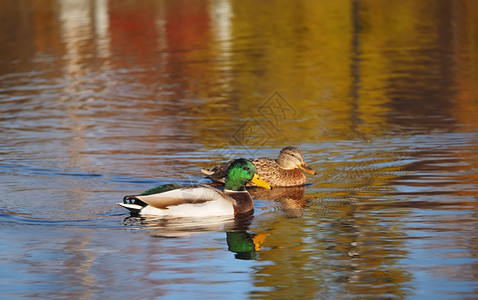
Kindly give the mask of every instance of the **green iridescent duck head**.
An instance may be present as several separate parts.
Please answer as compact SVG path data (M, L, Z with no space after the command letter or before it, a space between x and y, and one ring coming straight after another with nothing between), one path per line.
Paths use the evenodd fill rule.
M255 165L250 161L246 159L241 158L233 161L228 168L226 172L225 181L225 189L235 191L245 191L247 187L245 187L248 182L252 182L259 186L267 189L271 189L270 185L259 178Z

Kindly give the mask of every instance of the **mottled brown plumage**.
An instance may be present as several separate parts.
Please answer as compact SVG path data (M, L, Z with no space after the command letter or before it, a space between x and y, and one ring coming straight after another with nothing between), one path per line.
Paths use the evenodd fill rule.
M300 186L306 184L307 180L305 175L301 170L311 174L315 174L314 170L308 167L300 150L295 147L288 146L282 149L277 159L262 158L250 159L256 167L258 175L272 186ZM216 182L224 182L224 177L227 169L231 162L231 161L218 165L211 169L202 169L203 173Z

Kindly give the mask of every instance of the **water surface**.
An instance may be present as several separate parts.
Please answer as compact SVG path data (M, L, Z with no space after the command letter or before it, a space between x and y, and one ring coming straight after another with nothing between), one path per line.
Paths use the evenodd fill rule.
M149 299L162 297L219 298L226 294L232 298L297 299L392 298L473 298L478 292L477 196L478 192L478 73L477 4L473 1L145 1L24 1L4 1L0 14L0 102L0 228L0 298L65 298L96 299L122 296ZM254 215L248 219L172 220L132 217L117 204L124 195L138 193L160 183L204 183L200 169L233 157L275 157L284 145L300 146L309 165L318 171L304 188L254 192L256 208Z

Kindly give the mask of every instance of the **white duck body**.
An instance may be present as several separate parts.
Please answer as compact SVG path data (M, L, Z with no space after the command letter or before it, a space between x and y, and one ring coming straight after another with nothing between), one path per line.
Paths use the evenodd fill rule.
M173 184L164 185L145 191L143 194L135 196L125 196L122 203L117 203L134 213L162 216L185 217L200 217L234 215L248 213L253 211L254 205L251 195L246 191L246 186L247 182L252 182L267 189L271 189L270 185L258 177L254 164L251 161L243 159L235 159L228 168L225 180L225 190L222 192L212 187L205 185L183 187Z
M175 217L204 217L233 215L237 212L234 207L239 203L233 198L240 198L241 201L240 206L253 206L252 198L247 191L232 191L226 190L223 192L209 186L203 185L176 189L165 192L148 195L126 196L124 202L117 204L133 212L143 215L168 216Z

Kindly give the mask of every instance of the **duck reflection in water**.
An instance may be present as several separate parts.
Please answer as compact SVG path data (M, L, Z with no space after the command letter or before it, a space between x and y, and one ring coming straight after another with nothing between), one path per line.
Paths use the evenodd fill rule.
M124 219L124 225L136 228L142 228L151 230L150 234L154 237L167 238L182 238L197 234L209 232L218 232L224 230L226 233L226 242L228 246L228 250L235 253L235 259L252 260L257 258L257 254L262 248L264 242L271 233L265 232L256 233L249 230L250 224L253 218L253 213L249 214L237 215L232 218L207 218L207 221L203 218L167 218L156 216L129 216Z
M226 232L226 239L228 246L228 250L237 254L234 256L238 259L249 260L256 259L258 250L259 252L262 248L262 245L267 237L271 234L269 233L262 233L256 234L245 231L241 231L237 232Z
M146 216L132 215L124 219L124 226L142 227L146 229L151 229L151 235L156 237L169 238L180 238L199 233L225 231L228 250L235 253L235 259L250 260L256 259L259 251L263 250L263 245L267 238L272 233L267 231L261 232L253 232L249 230L250 225L254 217L253 212L245 214L237 215L233 217L184 218L168 218L157 216ZM308 202L305 198L305 186L276 188L270 190L251 187L248 190L254 200L265 199L274 201L280 205L280 209L285 212L287 218L300 218L303 214Z
M235 259L251 260L256 259L258 252L262 250L264 242L271 233L267 231L261 232L253 232L248 229L254 217L253 212L234 216L199 218L167 218L159 216L146 216L132 215L124 218L124 226L142 227L146 229L151 229L151 235L156 237L169 238L181 238L200 233L226 231L226 242L228 246L228 250L235 253ZM267 201L275 201L288 218L301 218L308 201L305 197L305 186L299 186L297 187L277 187L271 190L268 190L257 187L249 187L248 190L254 200L267 199Z
M272 200L280 204L280 209L285 212L286 216L289 218L299 218L303 216L304 210L310 200L305 198L305 186L296 186L294 187L276 187L271 190L269 190L265 193L258 188L249 188L248 190L254 200L265 199Z
M198 233L225 231L228 250L235 253L235 259L251 260L256 259L258 253L262 248L265 241L271 233L267 231L263 232L253 232L248 229L254 217L253 212L248 213L234 216L199 218L169 218L158 216L141 216L133 214L124 219L124 226L141 227L147 229L151 229L151 235L156 237L169 238L178 238L187 237ZM305 198L305 186L297 187L277 187L271 190L268 190L257 187L250 187L248 190L254 200L268 199L266 201L275 201L288 218L300 218L303 214L308 202Z
M176 215L170 213L166 208L172 205L180 206L184 204L183 198L189 199L199 195L190 192L186 194L185 189L175 185L164 185L145 192L144 195L134 196L126 196L124 202L119 204L129 209L133 217L125 218L125 225L139 226L152 229L151 235L159 237L182 237L201 232L216 232L224 230L226 234L226 240L229 250L235 253L237 259L254 259L269 233L254 233L248 232L250 221L253 216L253 199L267 199L274 200L280 203L287 216L293 218L301 217L306 203L303 199L305 194L304 187L300 186L284 188L278 188L271 190L268 184L260 180L254 180L257 176L255 167L249 160L237 159L228 168L225 189L239 192L248 196L252 208L244 211L233 210L234 214L224 215L210 215L206 217L210 212L203 214L190 214L184 213ZM165 200L161 198L164 209L160 204L154 212L162 212L155 215L142 214L145 206L140 205L141 201L146 201L148 197L159 197L171 192L180 194L182 203L171 203L170 197ZM245 184L250 180L266 188L271 193L261 193L256 187L249 187L251 194L246 191ZM208 186L191 187L200 190L199 196L206 195L205 191L212 191L222 195L220 191ZM201 208L202 201L195 201L191 203L185 204ZM139 199L140 201L131 203L130 199ZM237 173L242 176L230 177ZM231 185L237 182L237 187ZM224 202L228 199L224 195ZM188 187L188 191L192 188Z

